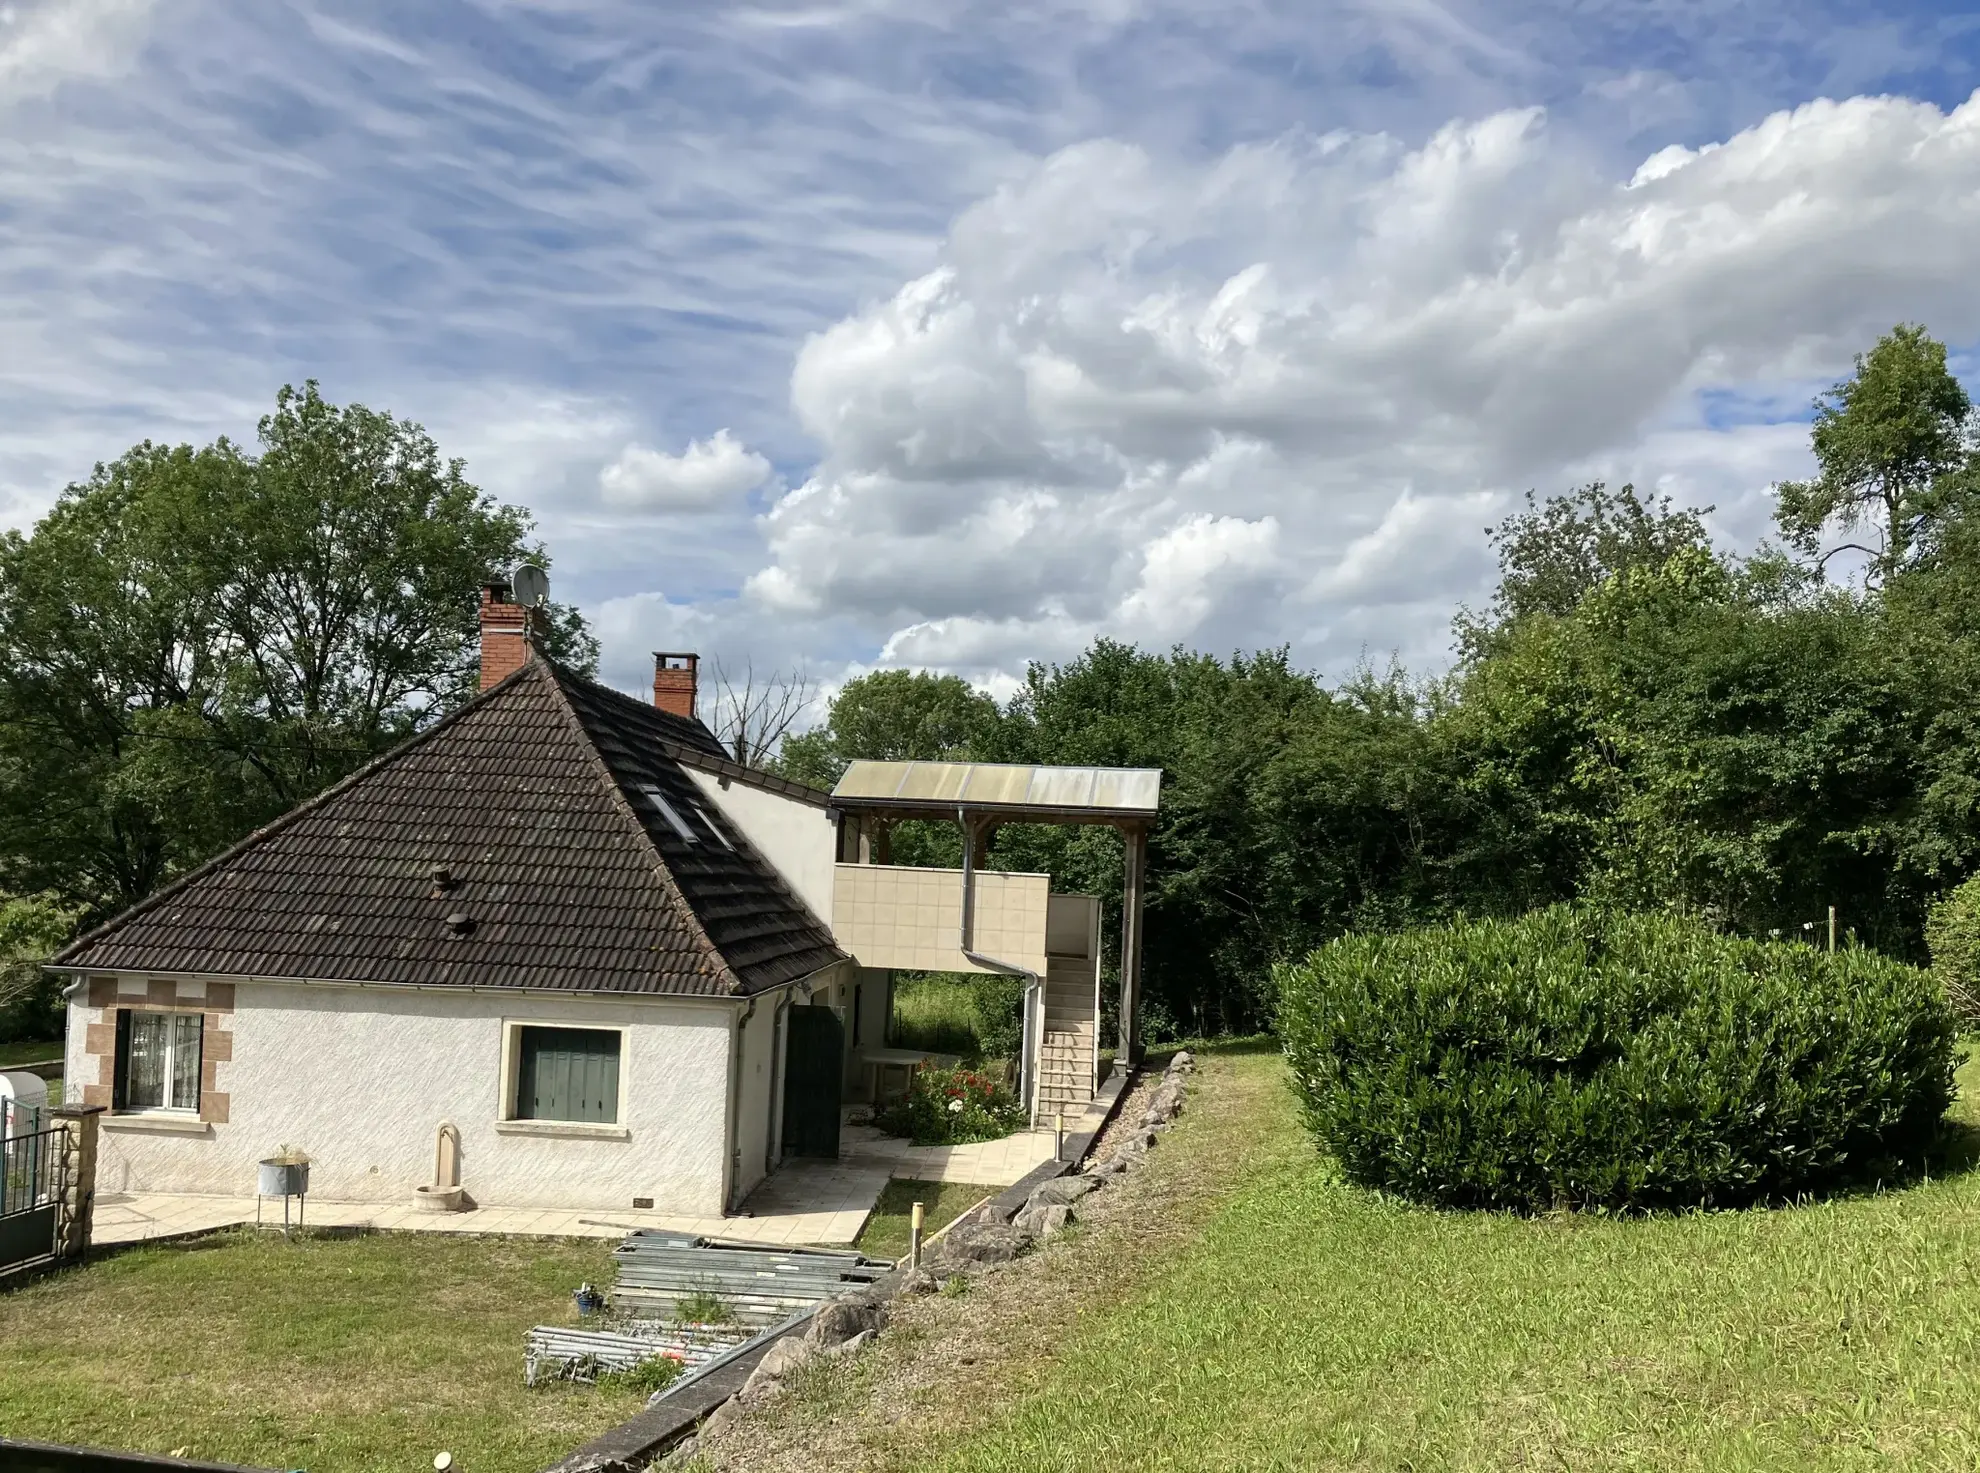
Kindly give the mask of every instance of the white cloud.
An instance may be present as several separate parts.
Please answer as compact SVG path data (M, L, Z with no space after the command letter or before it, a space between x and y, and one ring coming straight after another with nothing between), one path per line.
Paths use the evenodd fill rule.
M629 443L616 458L599 473L599 486L607 504L625 508L660 511L709 511L727 508L769 480L773 471L768 460L736 440L725 427L708 439L692 441L680 456Z
M1970 86L1977 37L1941 5L1863 19L1839 0L1797 6L1572 6L1565 0L1262 0L1235 7L1206 0L756 0L742 8L595 0L462 8L436 23L418 7L207 0L0 0L0 199L0 525L31 522L65 483L139 439L250 438L277 385L317 377L329 394L424 421L478 483L537 512L559 591L606 621L606 669L638 690L650 637L615 601L640 594L698 620L673 634L759 663L948 660L988 681L1106 632L1225 648L1284 640L1331 670L1366 647L1442 659L1449 611L1488 571L1479 529L1508 493L1609 467L1721 502L1729 528L1765 528L1755 478L1792 470L1798 431L1702 423L1690 396L1720 385L1804 397L1899 316L1973 332L1963 125L1903 99L1862 100L1756 121L1815 93L1912 91L1944 101ZM688 519L604 496L600 468L618 462L626 485L718 428L802 484L741 492ZM1271 522L1270 552L1191 569L1185 553Z
M11 0L0 7L0 106L19 99L47 95L71 77L113 77L126 70L142 44L154 0Z
M937 268L807 341L793 372L793 405L824 451L814 474L762 519L771 559L745 586L758 608L839 615L870 631L887 661L1008 672L1103 634L1221 648L1294 640L1303 656L1336 669L1365 651L1441 661L1450 611L1490 577L1482 528L1528 485L1549 493L1599 473L1722 504L1719 524L1747 540L1766 531L1766 483L1804 463L1806 431L1796 424L1708 425L1699 396L1730 390L1760 413L1784 397L1797 404L1897 319L1920 318L1958 343L1980 337L1980 308L1963 245L1980 233L1980 94L1952 112L1889 96L1807 104L1704 147L1658 149L1638 166L1604 170L1532 108L1447 125L1414 149L1381 135L1290 135L1195 163L1104 140L1063 150L958 217Z

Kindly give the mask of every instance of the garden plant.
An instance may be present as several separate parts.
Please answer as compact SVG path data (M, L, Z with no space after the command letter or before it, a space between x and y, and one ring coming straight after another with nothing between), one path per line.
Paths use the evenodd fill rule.
M985 1073L965 1067L946 1069L923 1068L915 1072L905 1093L876 1114L876 1124L889 1134L910 1137L916 1145L956 1144L1002 1138L1027 1125L1026 1109L1008 1089Z
M1953 1089L1958 1027L1933 975L1867 951L1725 937L1694 918L1557 906L1513 920L1468 921L1396 934L1347 935L1280 973L1282 1038L1308 1126L1358 1182L1445 1207L1632 1210L1777 1201L1889 1175L1921 1163L1938 1140Z

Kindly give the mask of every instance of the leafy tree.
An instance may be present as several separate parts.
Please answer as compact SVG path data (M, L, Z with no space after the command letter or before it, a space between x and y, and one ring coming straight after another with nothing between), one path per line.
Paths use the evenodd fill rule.
M0 897L0 1042L60 1037L62 1030L60 981L42 970L42 964L69 938L76 918L72 912L44 897Z
M1483 650L1493 632L1534 613L1568 616L1600 583L1629 567L1658 567L1680 553L1710 548L1702 517L1714 508L1674 510L1668 496L1645 500L1630 483L1611 493L1604 482L1594 481L1574 491L1537 502L1533 491L1526 494L1526 509L1485 530L1499 557L1500 579L1489 614L1483 619L1462 612L1457 620L1461 647L1474 654Z
M1004 760L1160 768L1164 774L1161 812L1150 841L1144 984L1151 1035L1239 1031L1263 1026L1272 1017L1271 964L1361 921L1373 921L1410 902L1421 837L1420 734L1412 695L1396 681L1366 680L1345 694L1330 694L1280 650L1220 659L1179 649L1158 655L1105 639L1065 666L1033 665L998 730ZM1116 946L1121 888L1121 840L1107 829L1016 826L1001 831L992 859L1011 868L1048 870L1064 888L1100 895L1109 917L1107 946Z
M260 426L258 455L222 440L200 449L142 444L66 491L32 534L0 538L0 882L18 893L48 893L92 916L118 908L332 782L475 690L478 584L521 559L542 559L526 514L481 494L419 427L359 406L331 406L312 385L283 391ZM584 667L596 649L573 610L552 610L550 652Z
M1820 470L1813 480L1780 484L1776 520L1791 544L1812 556L1831 522L1848 532L1869 521L1880 536L1875 545L1847 542L1821 556L1852 548L1871 556L1873 578L1884 581L1902 567L1955 488L1952 480L1970 458L1972 405L1965 390L1948 370L1945 345L1930 337L1922 326L1900 324L1856 360L1856 373L1817 400L1812 442Z
M957 676L922 671L884 670L851 679L834 697L823 726L784 739L776 768L786 776L830 788L852 760L962 760L983 749L1000 715L996 701Z

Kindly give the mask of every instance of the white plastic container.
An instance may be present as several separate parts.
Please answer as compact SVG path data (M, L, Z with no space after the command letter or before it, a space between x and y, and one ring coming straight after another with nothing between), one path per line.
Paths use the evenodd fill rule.
M0 1138L25 1135L47 1127L50 1123L47 1082L37 1074L19 1070L0 1072Z

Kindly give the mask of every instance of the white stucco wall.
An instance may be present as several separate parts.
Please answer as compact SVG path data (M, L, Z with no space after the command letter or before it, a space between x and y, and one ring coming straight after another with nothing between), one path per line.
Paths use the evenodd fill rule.
M628 1209L635 1197L652 1197L656 1209L703 1215L722 1213L734 1005L243 983L236 990L231 1061L219 1063L216 1087L230 1096L229 1119L190 1136L139 1132L106 1116L97 1176L99 1191L253 1192L256 1162L285 1144L303 1149L313 1160L311 1192L328 1199L402 1201L432 1176L436 1128L448 1119L461 1131L463 1187L481 1205ZM505 1020L623 1028L620 1139L543 1137L500 1131ZM83 1051L85 1030L108 1016L78 1000L70 1005L68 1078L78 1094L108 1062Z
M772 863L818 918L829 925L833 914L837 829L826 810L733 781L724 789L719 778L688 769L688 774L711 802L719 806L757 850Z
M759 997L754 1013L743 1027L742 1060L738 1098L739 1121L738 1134L739 1163L735 1200L737 1204L766 1176L766 1161L769 1155L772 1104L776 1094L774 1070L775 1017L785 994L780 992Z

